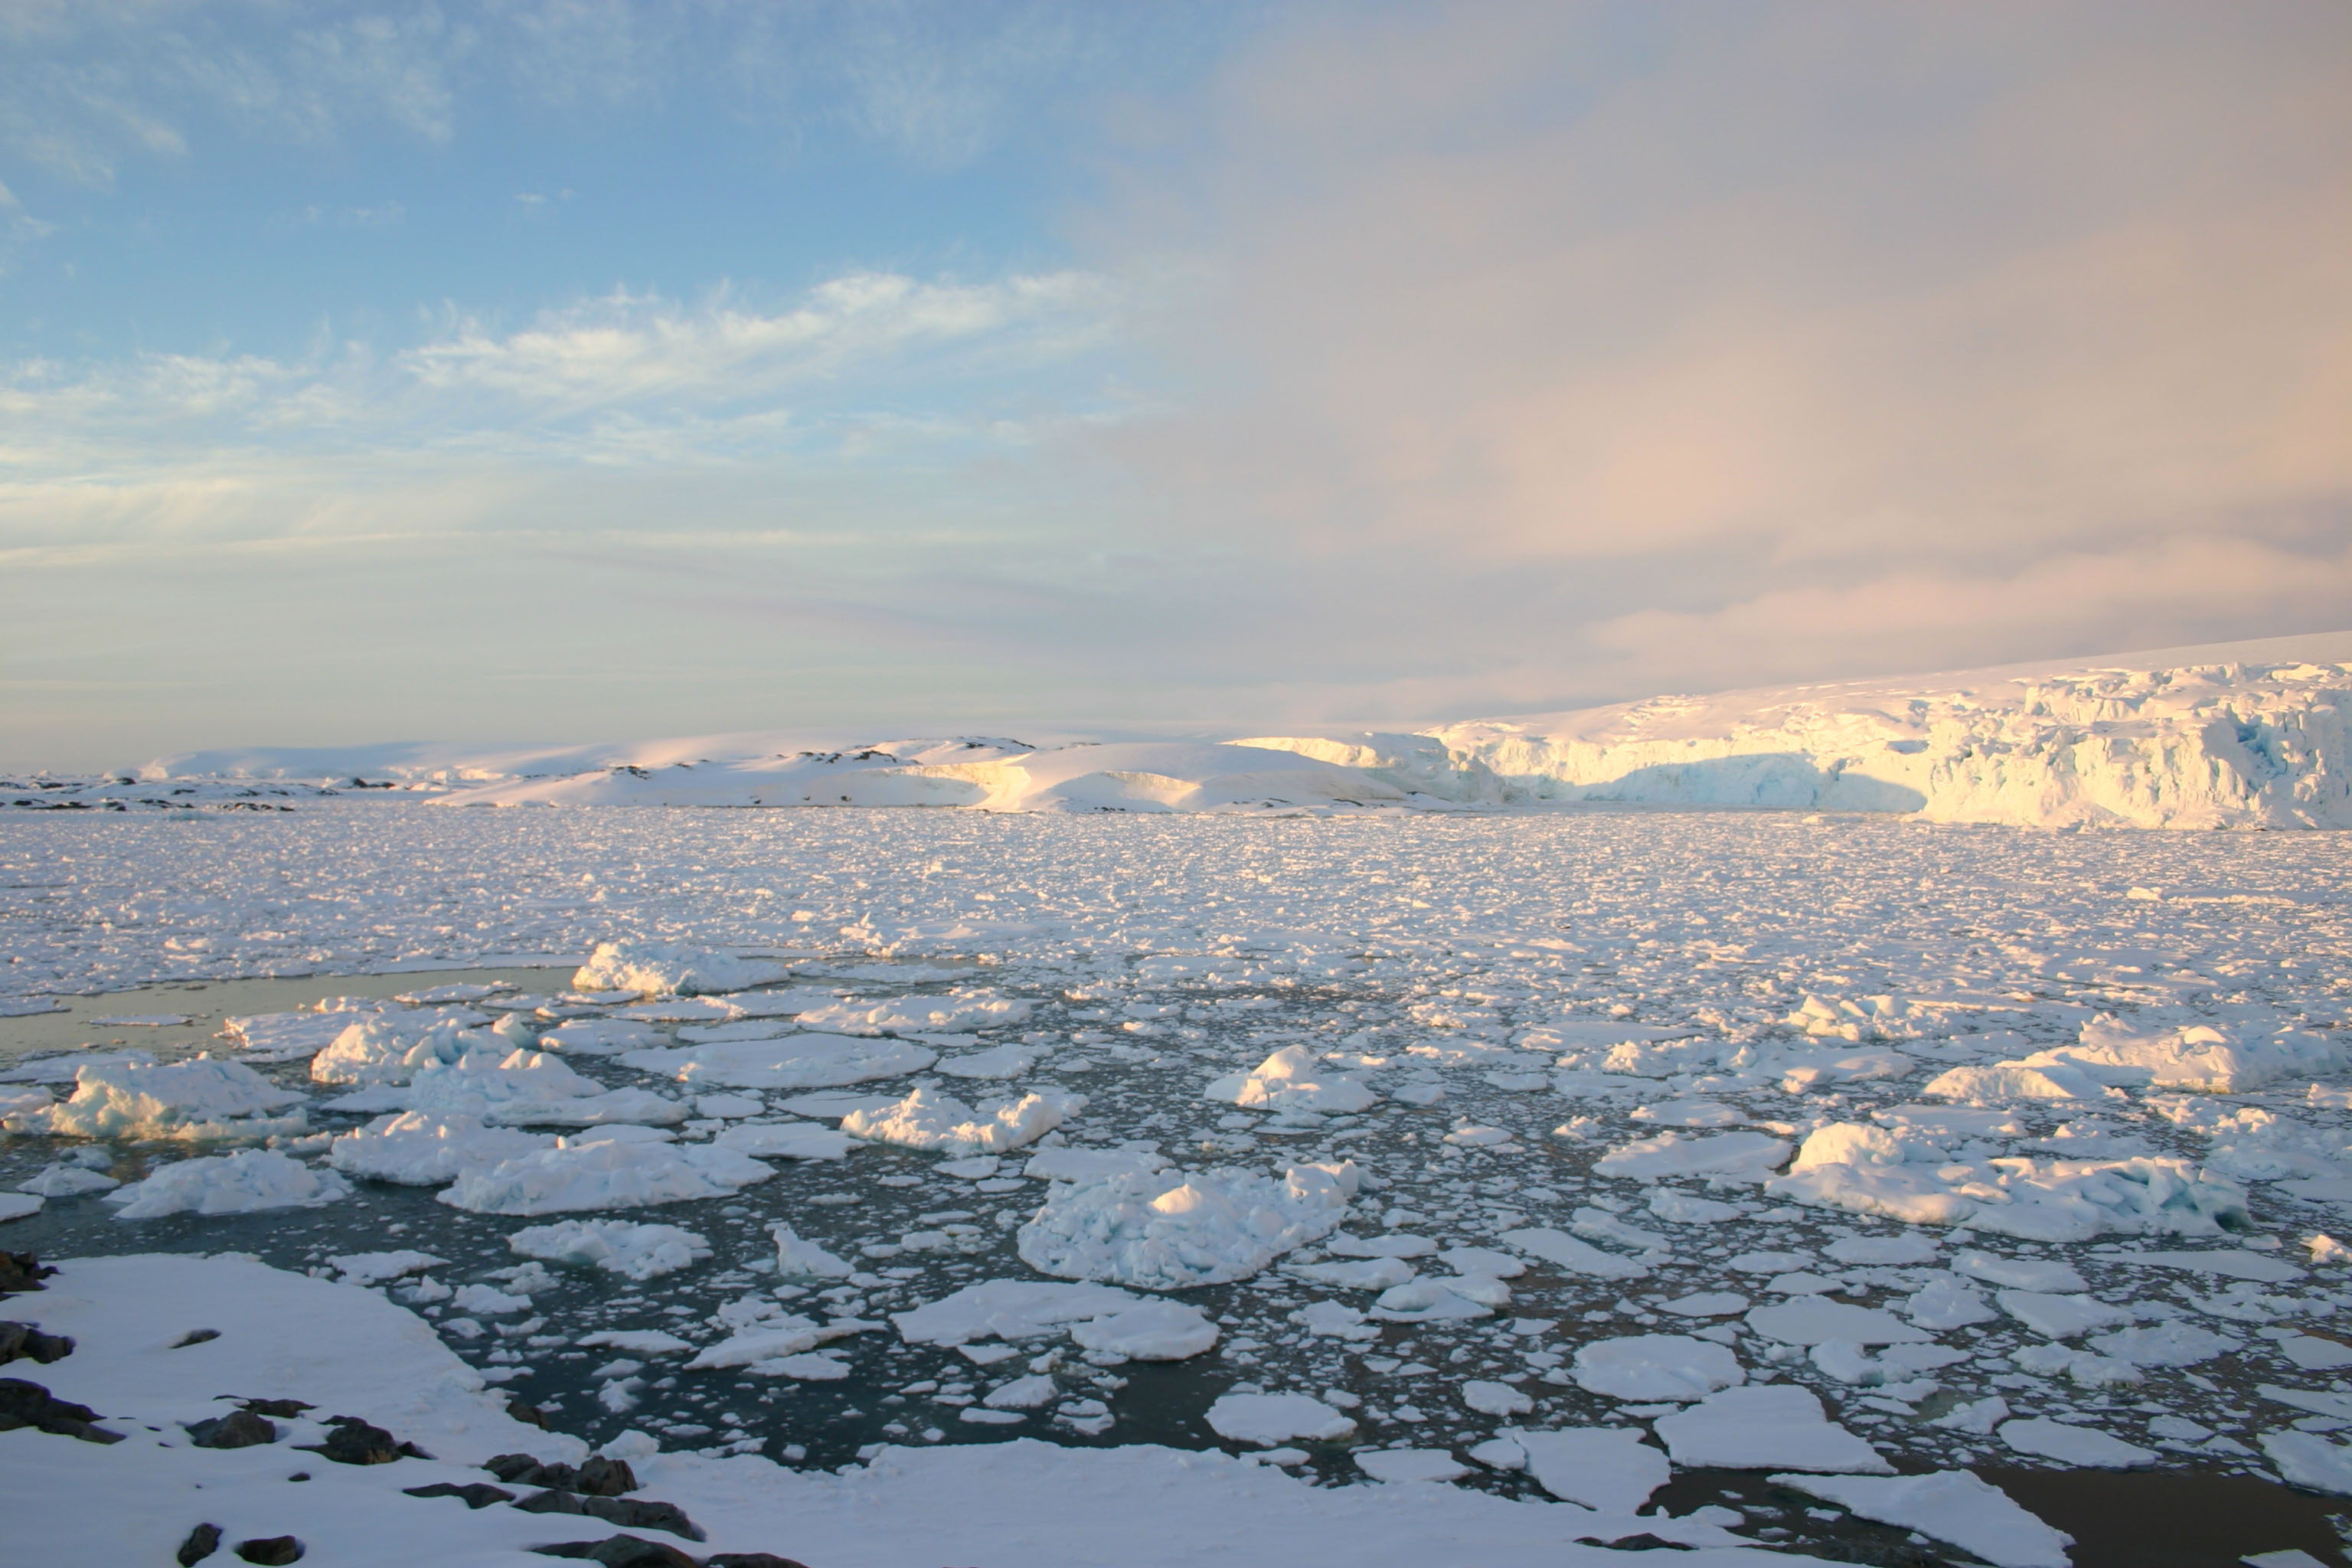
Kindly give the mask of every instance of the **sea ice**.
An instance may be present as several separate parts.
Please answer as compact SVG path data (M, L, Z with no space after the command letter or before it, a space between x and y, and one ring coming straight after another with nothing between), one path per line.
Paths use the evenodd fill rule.
M1017 1046L997 1046L987 1049L963 1052L941 1058L934 1066L942 1076L964 1079L1005 1079L1024 1076L1035 1066L1038 1057L1035 1051Z
M1592 1166L1596 1174L1643 1181L1701 1177L1730 1182L1761 1182L1790 1154L1790 1143L1759 1132L1738 1131L1700 1138L1671 1131L1629 1142L1604 1154Z
M15 1193L0 1193L0 1222L24 1218L39 1212L45 1205L46 1201L41 1195Z
M1031 1143L1062 1124L1066 1117L1085 1105L1085 1098L1030 1093L1017 1101L988 1101L976 1108L931 1089L918 1087L904 1100L883 1110L851 1112L841 1121L842 1131L859 1139L917 1149L944 1151L958 1156L1003 1152Z
M2296 1431L2265 1433L2259 1441L2283 1477L2293 1485L2336 1496L2352 1496L2352 1447L2332 1442L2315 1433Z
M2088 1289L2085 1280L2073 1267L2062 1261L1998 1256L1970 1249L1957 1253L1950 1265L1952 1272L2011 1289L2042 1292L2076 1293Z
M559 1138L555 1146L509 1159L489 1168L466 1172L438 1195L439 1201L470 1212L525 1215L572 1211L634 1207L727 1194L771 1177L772 1168L747 1155L715 1146Z
M278 1087L245 1064L204 1057L163 1066L121 1062L84 1065L75 1076L76 1092L67 1100L9 1115L3 1124L9 1132L61 1136L215 1142L253 1139L301 1131L307 1123L301 1112L277 1118L267 1113L299 1104L306 1097Z
M1611 1279L1628 1279L1646 1277L1650 1271L1644 1265L1594 1247L1565 1232L1549 1227L1523 1227L1504 1232L1498 1239L1524 1252L1575 1274Z
M1075 1322L1070 1327L1071 1339L1086 1351L1133 1360L1160 1362L1181 1360L1205 1352L1217 1343L1220 1330L1194 1305L1167 1300L1152 1300L1106 1316Z
M2007 1421L1997 1429L2001 1441L2015 1451L2072 1466L2102 1468L2134 1468L2154 1464L2159 1456L2153 1451L2132 1445L2095 1428L2042 1418Z
M1590 1342L1577 1349L1573 1361L1573 1380L1587 1391L1620 1400L1637 1402L1690 1401L1746 1382L1746 1373L1731 1350L1715 1342L1672 1334L1645 1334Z
M1746 1316L1747 1324L1757 1333L1782 1343L1811 1346L1834 1342L1863 1345L1895 1344L1927 1341L1931 1335L1882 1310L1831 1301L1819 1295L1802 1295L1754 1308Z
M1354 1419L1310 1396L1294 1393L1270 1394L1228 1394L1217 1399L1205 1414L1212 1429L1230 1440L1270 1446L1292 1440L1337 1441L1350 1436L1357 1426Z
M2051 1527L1998 1489L1964 1469L1889 1479L1782 1474L1769 1478L1774 1484L1792 1488L1842 1506L1860 1517L1908 1529L1949 1542L1999 1568L2068 1568L2073 1538Z
M275 1063L309 1058L332 1044L362 1015L384 1011L382 1004L367 1004L353 998L338 998L342 1005L331 1010L300 1011L226 1018L224 1030L238 1043L240 1058L249 1062Z
M1055 1337L1076 1322L1112 1318L1141 1305L1143 1300L1127 1289L1090 1283L997 1279L964 1287L939 1300L890 1316L906 1342L957 1345L989 1337L1015 1341Z
M1034 1007L1029 1001L984 995L944 997L917 996L874 1004L856 1001L832 1003L803 1011L798 1016L803 1028L858 1035L898 1034L950 1035L972 1033L981 1029L1016 1026L1027 1020ZM981 1076L1012 1076L993 1073Z
M625 941L599 943L587 963L572 975L573 989L584 992L625 992L646 995L686 995L738 991L782 978L786 973L782 966L765 961L741 958L723 952Z
M1240 1169L1224 1169L1196 1174L1126 1174L1098 1181L1054 1184L1043 1206L1018 1230L1020 1256L1034 1268L1064 1278L1107 1280L1159 1290L1228 1282L1258 1274L1282 1254L1327 1235L1342 1222L1361 1178L1353 1163L1296 1166L1279 1179Z
M1368 1110L1381 1098L1360 1079L1319 1070L1315 1055L1305 1047L1291 1046L1274 1052L1249 1073L1217 1078L1203 1087L1203 1097L1260 1110L1349 1113Z
M1021 1172L1029 1178L1066 1182L1095 1181L1123 1174L1148 1175L1168 1168L1170 1163L1164 1156L1148 1150L1108 1150L1066 1147L1042 1150L1031 1156Z
M326 1259L342 1282L371 1287L410 1275L446 1262L445 1258L415 1248L331 1256Z
M1826 1419L1819 1398L1808 1389L1786 1383L1728 1387L1678 1413L1659 1416L1653 1426L1678 1467L1715 1467L1742 1469L1774 1469L1791 1466L1809 1472L1892 1474L1894 1468L1867 1442Z
M639 1070L677 1079L694 1087L780 1089L827 1089L921 1071L934 1065L938 1053L919 1044L888 1038L806 1033L772 1039L719 1043L682 1048L652 1048L625 1052L619 1060Z
M2132 1312L2084 1295L2056 1295L2027 1290L2007 1289L1998 1291L1995 1298L2004 1312L2047 1339L2066 1339L2131 1321Z
M509 1235L507 1245L518 1255L544 1261L593 1267L640 1283L683 1269L712 1254L705 1237L677 1226L615 1221L569 1221L525 1228Z
M321 1173L283 1153L247 1148L227 1155L189 1159L158 1167L146 1178L109 1194L103 1201L120 1205L117 1220L139 1220L190 1212L208 1215L247 1213L290 1207L314 1207L349 1196L352 1189L332 1171Z
M507 1047L508 1042L468 1036L470 1026L485 1017L458 1008L429 1012L360 1014L310 1058L310 1077L319 1083L357 1086L408 1084L420 1069L455 1062L471 1050Z
M763 1158L787 1158L798 1160L842 1159L860 1142L843 1131L807 1121L787 1122L740 1122L729 1127L713 1138L714 1146Z
M856 1272L853 1266L816 1243L798 1236L791 1226L780 1222L770 1226L772 1235L777 1246L779 1275L786 1280L809 1279L845 1279Z
M1524 1455L1524 1467L1548 1493L1565 1500L1612 1513L1634 1514L1670 1477L1671 1467L1666 1454L1643 1441L1640 1430L1629 1427L1589 1427L1517 1433L1512 1439Z
M338 1136L330 1147L329 1161L333 1169L350 1175L408 1185L437 1185L553 1144L550 1136L488 1127L478 1117L457 1113L415 1110L375 1118L358 1130Z

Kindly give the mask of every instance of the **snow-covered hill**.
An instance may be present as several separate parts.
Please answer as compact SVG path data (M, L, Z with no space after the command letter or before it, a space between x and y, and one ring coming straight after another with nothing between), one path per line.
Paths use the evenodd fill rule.
M1903 678L1678 696L1549 714L1454 722L1414 735L1262 737L1248 742L1347 763L1460 799L1623 802L1916 813L1933 821L2049 826L2236 827L2352 827L2352 632Z

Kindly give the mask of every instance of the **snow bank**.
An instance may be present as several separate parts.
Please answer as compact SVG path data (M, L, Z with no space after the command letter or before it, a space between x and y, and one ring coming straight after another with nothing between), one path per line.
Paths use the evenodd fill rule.
M242 1150L228 1155L200 1157L161 1166L143 1180L110 1192L101 1201L121 1205L115 1218L129 1221L187 1213L208 1215L248 1213L290 1207L314 1207L349 1196L351 1186L331 1171L320 1173L287 1155L271 1151Z
M1911 812L1939 821L2038 826L2352 827L2352 633L2332 635L1906 678L1673 697L1553 714L1447 724L1427 732L1465 776L1500 780L1506 798Z
M572 974L572 988L583 992L613 991L656 996L731 992L785 977L785 967L767 961L740 958L725 952L623 941L599 943L585 964Z
M1280 1179L1234 1168L1192 1175L1133 1173L1054 1186L1034 1216L1018 1229L1018 1251L1024 1260L1045 1274L1164 1289L1230 1282L1260 1273L1282 1254L1327 1235L1342 1222L1361 1179L1354 1164L1296 1166Z
M547 1261L599 1268L640 1283L678 1271L712 1255L706 1237L677 1226L618 1221L565 1221L552 1225L527 1227L508 1237L509 1248L520 1256Z
M1029 1093L1017 1101L988 1101L976 1109L950 1096L919 1087L902 1100L879 1110L853 1110L841 1121L841 1131L857 1138L914 1149L944 1151L962 1157L979 1153L1002 1153L1032 1142L1061 1125L1066 1116L1086 1104L1083 1097Z
M740 1152L713 1146L560 1138L554 1146L463 1173L437 1196L442 1203L475 1213L530 1215L560 1212L636 1207L728 1194L771 1177L772 1168Z
M306 1123L302 1112L278 1118L266 1113L300 1103L305 1096L278 1087L244 1064L206 1057L162 1066L121 1061L83 1065L75 1074L75 1093L64 1101L13 1112L0 1122L10 1132L82 1137L215 1142L253 1139L301 1131Z

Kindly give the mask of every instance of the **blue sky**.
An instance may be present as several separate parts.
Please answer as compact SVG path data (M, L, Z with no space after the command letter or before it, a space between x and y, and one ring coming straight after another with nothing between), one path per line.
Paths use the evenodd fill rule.
M2352 599L2351 22L2340 5L1256 5L35 3L0 11L0 767L102 767L196 746L396 739L561 740L740 729L1224 731L1423 721L1684 690L2336 627Z

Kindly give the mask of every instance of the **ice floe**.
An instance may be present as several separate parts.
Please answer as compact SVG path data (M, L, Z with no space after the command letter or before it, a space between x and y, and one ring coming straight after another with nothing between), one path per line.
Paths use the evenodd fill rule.
M1812 1473L1893 1474L1893 1467L1865 1441L1826 1418L1819 1397L1807 1388L1787 1384L1766 1384L1725 1388L1676 1413L1660 1416L1653 1425L1677 1466L1770 1470L1790 1466Z
M438 1195L441 1202L475 1213L528 1215L572 1211L637 1207L727 1194L772 1177L771 1167L738 1151L709 1146L559 1137L555 1145L464 1173Z
M2 1124L8 1131L95 1138L123 1138L202 1142L252 1140L304 1129L306 1119L299 1110L285 1117L268 1114L301 1104L306 1096L278 1087L243 1063L201 1057L188 1061L159 1065L120 1062L82 1065L75 1075L75 1093L64 1101L11 1113Z
M602 1269L640 1283L680 1270L712 1254L704 1237L674 1226L613 1221L563 1221L552 1225L526 1227L509 1236L507 1244L513 1252L525 1258Z
M1553 1430L1518 1432L1510 1440L1519 1448L1525 1469L1552 1496L1593 1509L1629 1515L1636 1513L1656 1489L1668 1480L1671 1468L1666 1454L1644 1442L1639 1430L1628 1427L1570 1427Z
M553 1137L492 1127L467 1114L417 1110L379 1116L359 1129L336 1137L328 1151L331 1166L344 1174L406 1185L439 1185L554 1144Z
M1572 1362L1575 1382L1587 1391L1620 1400L1639 1402L1691 1401L1746 1381L1746 1373L1731 1350L1715 1342L1672 1334L1649 1334L1592 1341L1579 1347Z
M1997 1568L2069 1568L2073 1538L2051 1527L2000 1489L1965 1470L1892 1478L1785 1474L1770 1477L1773 1484L1790 1487L1843 1507L1860 1517L1911 1530L1956 1545Z
M1314 1055L1302 1047L1292 1046L1275 1052L1248 1073L1218 1078L1203 1087L1204 1097L1255 1110L1344 1113L1364 1110L1378 1101L1379 1096L1360 1080L1319 1069Z
M782 1089L808 1089L832 1088L918 1072L933 1066L939 1053L924 1046L893 1038L802 1033L764 1039L723 1042L680 1048L647 1048L623 1053L620 1062L639 1070L671 1078L693 1087Z
M241 1214L291 1207L315 1207L350 1196L352 1188L333 1171L321 1172L281 1152L248 1148L223 1156L204 1156L161 1165L144 1179L111 1191L103 1201L119 1205L115 1217L120 1220L141 1220L184 1213L209 1215Z
M574 989L583 992L617 992L648 995L686 995L738 991L782 978L787 972L782 966L765 960L742 958L727 952L632 941L599 942L589 959L571 978Z
M1338 1227L1361 1182L1353 1163L1297 1165L1280 1179L1234 1168L1192 1174L1125 1174L1095 1181L1054 1184L1044 1205L1018 1230L1019 1254L1024 1261L1046 1274L1164 1289L1227 1282L1260 1273L1280 1256Z
M1311 1396L1296 1393L1272 1394L1233 1393L1223 1395L1211 1405L1205 1418L1212 1428L1229 1440L1270 1446L1293 1440L1336 1441L1350 1436L1357 1426L1353 1418Z
M1001 1153L1031 1143L1059 1126L1073 1110L1085 1105L1084 1098L1031 1093L1015 1101L988 1101L976 1109L952 1097L918 1087L904 1100L880 1110L853 1110L841 1121L842 1131L859 1139L922 1150L940 1150L961 1156L981 1153Z

